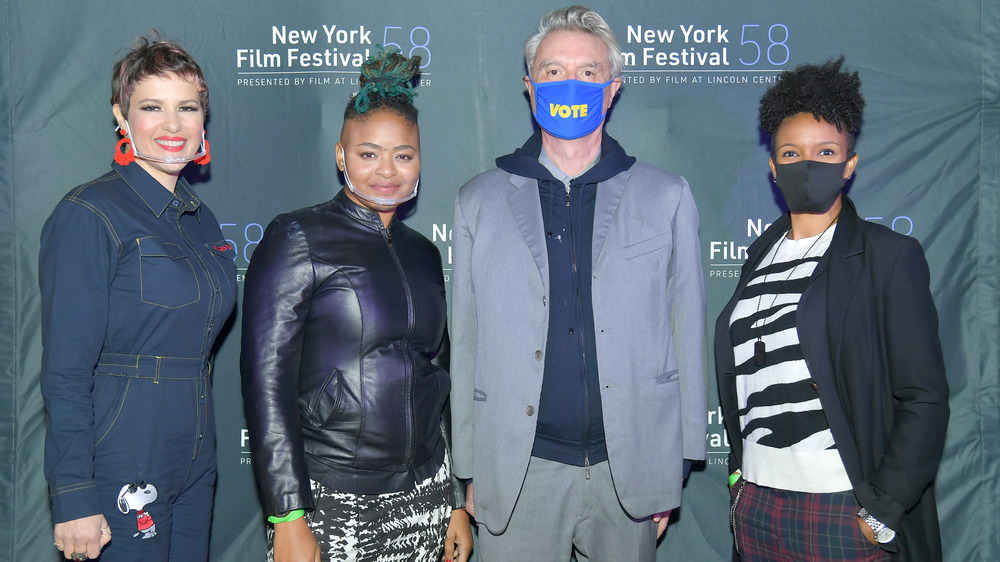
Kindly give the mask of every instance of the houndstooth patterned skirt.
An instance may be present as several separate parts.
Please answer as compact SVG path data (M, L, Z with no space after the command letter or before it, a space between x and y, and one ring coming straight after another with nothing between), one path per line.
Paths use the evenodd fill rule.
M447 457L444 464L434 476L419 483L413 490L377 495L361 495L336 492L313 480L311 484L316 509L305 517L318 542L323 561L350 562L412 562L436 562L441 559L450 513L450 470ZM268 561L274 562L273 541L273 526L267 525Z

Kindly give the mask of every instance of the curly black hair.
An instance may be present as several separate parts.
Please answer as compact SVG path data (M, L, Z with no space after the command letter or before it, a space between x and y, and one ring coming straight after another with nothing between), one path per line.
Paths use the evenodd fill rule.
M774 134L784 119L802 112L808 112L836 126L838 130L848 132L848 152L853 153L855 137L860 128L865 102L860 93L861 80L858 73L841 70L844 60L842 55L837 61L829 61L822 65L804 64L790 71L782 72L777 83L769 88L761 98L759 107L761 128L771 137L771 152L774 153Z
M385 110L393 112L416 126L418 112L413 103L413 98L417 95L412 89L421 61L420 56L406 57L397 49L384 49L378 44L378 51L367 59L362 66L359 91L352 95L344 114L344 121L363 119L370 114Z

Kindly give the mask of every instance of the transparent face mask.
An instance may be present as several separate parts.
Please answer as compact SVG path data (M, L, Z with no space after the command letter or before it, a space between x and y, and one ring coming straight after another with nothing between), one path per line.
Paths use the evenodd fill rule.
M163 157L144 154L139 149L135 140L132 136L129 124L126 118L125 123L126 133L132 141L132 149L136 157L147 161L168 164L172 164L187 163L204 156L207 152L207 146L205 140L205 133L203 129L201 143L196 154L189 156L163 156Z
M414 198L417 194L419 183L419 176L411 193L403 198L395 199L367 195L362 193L356 189L351 181L347 170L346 157L343 148L339 148L340 155L344 163L343 173L347 187L352 193L361 199L368 202L379 206L390 207L395 207Z

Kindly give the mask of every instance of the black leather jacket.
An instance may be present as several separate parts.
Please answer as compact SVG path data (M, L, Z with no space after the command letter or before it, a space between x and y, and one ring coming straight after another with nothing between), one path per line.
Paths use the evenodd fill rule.
M395 218L386 229L377 213L353 203L342 190L329 202L275 217L256 249L246 275L243 314L241 374L253 463L267 515L313 506L310 478L338 491L359 494L381 494L409 489L441 468L445 453L446 421L441 418L450 387L447 365L446 301L440 254L430 241Z

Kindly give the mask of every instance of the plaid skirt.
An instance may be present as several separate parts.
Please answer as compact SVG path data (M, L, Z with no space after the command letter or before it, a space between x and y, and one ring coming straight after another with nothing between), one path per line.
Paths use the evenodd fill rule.
M731 520L737 550L743 562L772 561L856 561L874 562L889 561L890 554L867 540L862 532L857 514L859 507L852 492L822 493L810 493L782 490L759 486L741 479L731 489Z

